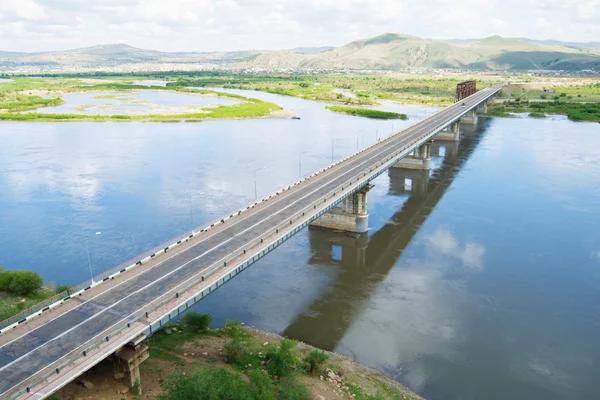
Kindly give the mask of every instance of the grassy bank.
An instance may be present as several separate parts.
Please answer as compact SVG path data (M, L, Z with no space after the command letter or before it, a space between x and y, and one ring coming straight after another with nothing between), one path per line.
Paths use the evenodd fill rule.
M95 80L91 82L85 80L75 79L16 78L11 82L0 85L0 120L29 121L159 121L163 122L196 121L207 119L220 119L255 118L269 116L272 112L282 109L278 105L256 99L220 92L175 86L147 86L134 84L127 79L101 81ZM170 114L124 115L104 115L94 114L90 115L70 113L55 114L34 112L22 113L24 111L34 110L40 107L61 105L65 102L58 96L65 93L114 91L126 93L133 90L169 91L228 98L239 100L238 104L203 108L200 112L194 112ZM101 96L97 97L110 99L116 96Z
M543 101L523 100L517 99L494 103L488 107L488 115L495 116L510 116L510 113L528 113L533 117L544 118L548 114L553 114L566 115L571 121L600 121L600 103L591 102L587 103L556 100L548 101Z
M207 319L195 321L186 321L166 327L149 339L150 358L141 365L141 384L145 399L172 400L189 399L281 400L338 399L378 400L389 399L422 399L397 382L370 368L361 365L341 355L321 351L305 344L282 338L277 335L242 326L239 322L228 321L222 329L205 330ZM94 371L86 373L82 378L93 383L95 389L89 390L73 382L54 395L56 399L80 399L92 397L117 400L123 398L122 394L128 390L121 379L106 379L114 373L114 364L107 362Z
M360 116L368 118L379 119L400 119L404 120L408 119L407 115L399 113L376 110L363 108L356 108L341 106L327 106L326 108L334 112L343 113L356 116Z

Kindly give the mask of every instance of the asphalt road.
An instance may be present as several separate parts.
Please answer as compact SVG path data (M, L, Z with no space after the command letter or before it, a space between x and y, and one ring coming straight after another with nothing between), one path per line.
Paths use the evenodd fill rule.
M199 272L249 243L255 243L256 239L269 234L275 227L318 202L347 181L360 175L415 140L429 136L441 123L450 122L492 94L492 89L487 88L461 102L455 104L386 141L295 187L284 196L273 198L257 207L255 212L235 217L227 222L221 230L176 255L167 258L156 266L100 295L89 300L44 325L37 328L0 348L0 396L4 397L10 391L24 385L24 381L70 352L90 341L98 340L97 336L112 326L124 325L151 302Z

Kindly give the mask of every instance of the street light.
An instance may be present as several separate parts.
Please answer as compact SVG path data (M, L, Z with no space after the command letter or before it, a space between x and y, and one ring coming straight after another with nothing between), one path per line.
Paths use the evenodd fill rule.
M332 164L334 161L334 143L338 141L341 141L341 139L337 138L339 139L333 139L332 142L332 148L331 146L332 154Z
M258 199L257 192L256 173L256 172L262 170L266 168L264 166L254 170L254 182L255 196L255 200L257 200Z
M92 286L94 284L92 268L90 254L89 252L88 239L85 239L86 252L87 254L89 269L91 282ZM101 235L101 232L96 232L95 235Z
M299 175L300 179L302 177L301 166L301 155L304 154L308 153L308 151L303 151L305 152L301 152L298 154L299 166Z
M365 129L361 129L357 131L356 149L357 153L359 149L359 133L363 131Z

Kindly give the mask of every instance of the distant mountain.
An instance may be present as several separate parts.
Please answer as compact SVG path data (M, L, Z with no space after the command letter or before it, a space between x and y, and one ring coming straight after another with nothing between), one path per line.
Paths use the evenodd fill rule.
M540 43L526 39L510 39L494 36L486 38L448 41L429 39L394 33L387 33L371 38L358 40L337 48L327 47L309 47L275 51L193 52L163 52L137 48L123 44L101 45L73 50L35 53L0 52L0 70L92 70L104 67L139 65L142 70L151 70L162 64L187 64L201 67L206 64L235 68L276 69L369 69L442 68L548 70L576 70L590 69L600 71L600 48L568 46L551 41Z
M334 49L336 47L330 46L323 46L319 47L299 47L289 50L292 52L298 54L313 54L320 53Z
M581 49L565 46L541 44L495 36L477 40L470 40L463 43L454 43L446 41L420 38L412 36L393 33L387 33L371 38L358 40L335 49L320 53L302 55L284 51L262 53L255 58L237 63L238 67L277 68L334 68L367 69L434 68L507 69L526 69L572 70L593 69L600 70L600 52L593 49Z
M600 42L569 42L554 40L539 40L524 38L515 38L515 40L547 45L554 45L571 47L584 48L600 48Z

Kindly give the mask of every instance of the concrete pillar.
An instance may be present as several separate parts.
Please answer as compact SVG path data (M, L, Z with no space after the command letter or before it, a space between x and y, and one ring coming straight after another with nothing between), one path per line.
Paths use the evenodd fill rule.
M427 142L419 147L415 148L413 154L405 157L392 166L394 168L401 168L419 170L429 170L431 162L430 158L431 156L430 142Z
M436 135L434 140L449 141L460 141L460 125L458 122L454 122Z
M482 102L476 110L482 113L487 113L488 111L487 106L487 102Z
M312 222L311 225L314 226L341 231L360 233L367 232L368 227L367 193L372 187L372 185L368 185L344 199L341 208L334 208L329 211L318 219Z
M475 110L470 110L461 118L460 122L464 124L475 124L477 119L476 113Z
M135 395L142 395L142 391L139 365L149 357L149 349L147 345L142 343L140 343L134 346L127 345L117 352L115 354L117 360L124 373L130 388L132 388Z

